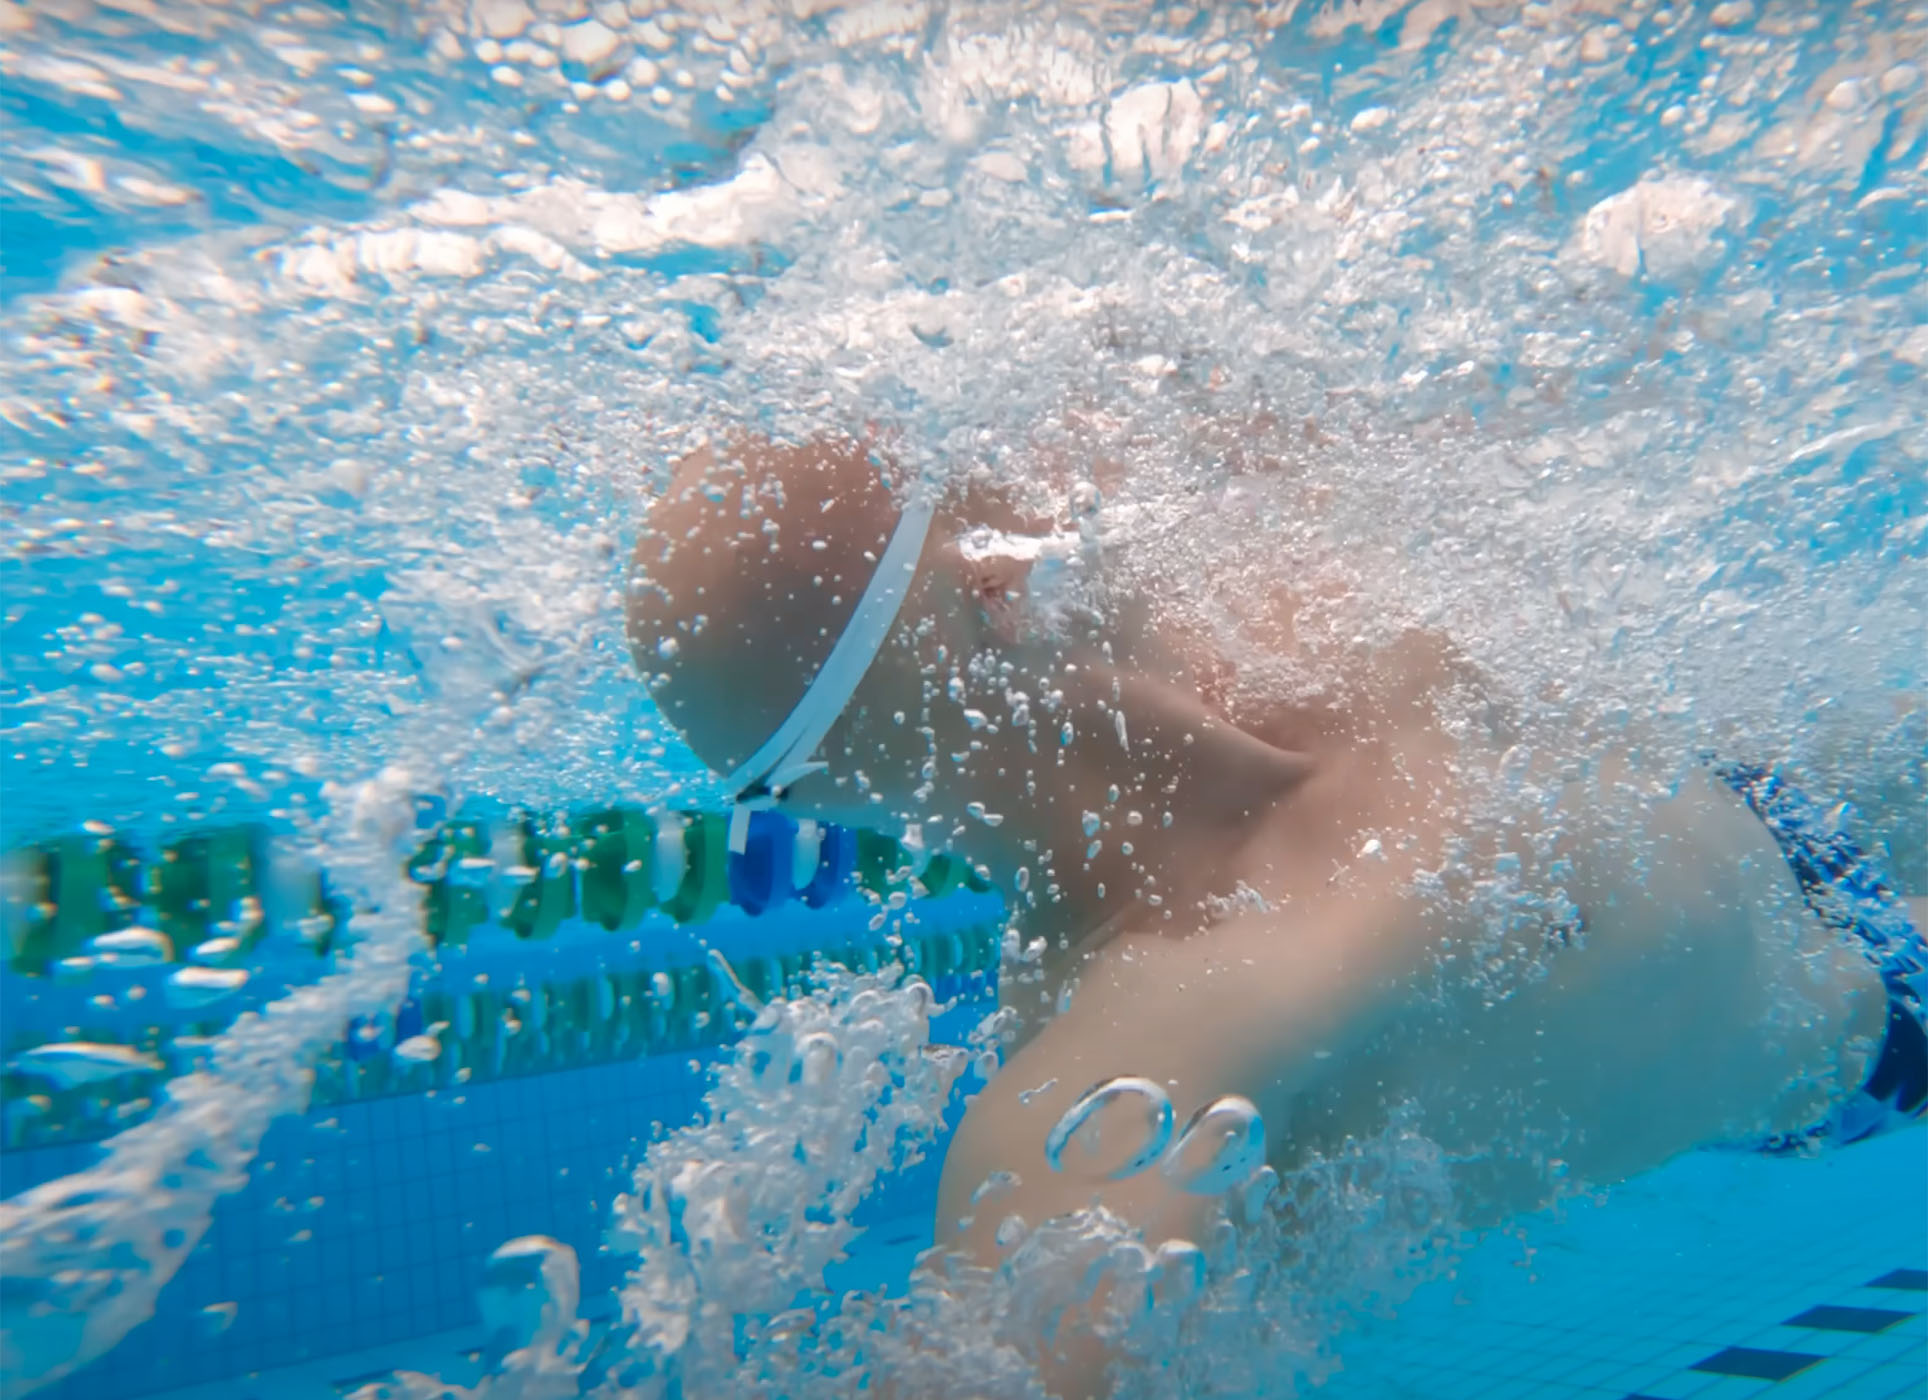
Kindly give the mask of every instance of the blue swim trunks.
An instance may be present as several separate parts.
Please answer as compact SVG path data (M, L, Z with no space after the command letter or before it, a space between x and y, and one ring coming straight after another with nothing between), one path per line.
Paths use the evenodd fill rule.
M1716 770L1773 834L1796 877L1808 907L1827 924L1855 942L1878 972L1889 997L1884 1041L1864 1084L1822 1123L1800 1132L1780 1135L1759 1146L1767 1152L1803 1152L1827 1143L1851 1143L1901 1127L1922 1116L1928 1101L1928 944L1912 923L1903 904L1851 836L1842 829L1840 817L1804 796L1771 768L1730 763Z

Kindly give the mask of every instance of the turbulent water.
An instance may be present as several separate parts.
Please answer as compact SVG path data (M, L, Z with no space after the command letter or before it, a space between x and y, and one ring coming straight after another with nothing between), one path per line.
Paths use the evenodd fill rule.
M1638 720L1660 746L1793 760L1816 791L1862 799L1900 864L1920 866L1928 532L1928 12L1913 4L1764 3L919 4L254 3L48 0L0 9L5 225L0 470L5 475L4 816L9 844L91 817L133 826L250 812L302 830L361 899L366 942L337 977L241 1026L156 1118L116 1140L103 1168L0 1205L0 1267L69 1328L30 1344L8 1318L7 1373L38 1378L109 1345L146 1311L275 1116L302 1102L305 1058L353 1012L392 1000L413 937L390 850L413 792L644 802L707 791L650 713L621 641L621 562L665 463L715 432L872 432L926 472L1028 479L1053 462L1093 475L1133 523L1121 567L1248 653L1238 601L1285 577L1323 604L1303 625L1308 656L1427 625L1454 637L1522 727ZM793 1308L841 1235L783 1232L755 1298L742 1259L673 1235L662 1201L708 1200L710 1240L765 1227L777 1206L743 1186L791 1148L823 1083L928 1132L952 1071L921 1049L918 989L843 984L768 1014L765 1041L822 1063L768 1082L746 1058L717 1089L712 1123L652 1152L611 1238L642 1253L624 1299L633 1327L589 1356L565 1328L506 1362L489 1395L718 1393L753 1376L771 1392L841 1394L865 1370L919 1394L1026 1394L1038 1384L1006 1322L1096 1250L1145 1300L1120 1331L1146 1393L1290 1392L1351 1309L1390 1295L1438 1257L1453 1215L1436 1149L1401 1127L1228 1219L1197 1261L1138 1258L1115 1220L1039 1225L995 1275L939 1267L898 1301L857 1296ZM839 1119L794 1187L839 1222L876 1166ZM1311 685L1284 660L1246 657L1271 686Z

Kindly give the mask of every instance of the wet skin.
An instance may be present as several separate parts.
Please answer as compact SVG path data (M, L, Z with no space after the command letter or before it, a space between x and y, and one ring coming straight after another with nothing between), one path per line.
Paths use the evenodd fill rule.
M1421 635L1346 664L1324 706L1209 702L1203 682L1228 666L1208 639L1176 633L1124 599L1099 630L1041 639L1023 624L1024 566L963 556L955 541L973 523L1026 524L1011 505L982 492L941 514L895 632L821 752L829 767L785 794L794 812L876 824L921 822L926 839L980 861L1009 890L1028 877L1020 935L1044 941L1036 963L1008 971L1003 994L1023 1025L1003 1070L972 1103L947 1156L938 1204L938 1239L995 1263L997 1223L1102 1205L1143 1230L1146 1242L1199 1237L1217 1202L1181 1190L1155 1169L1120 1182L1053 1172L1044 1157L1045 1134L1086 1088L1113 1076L1141 1075L1167 1086L1179 1122L1220 1095L1242 1095L1259 1108L1278 1167L1381 1129L1400 1105L1453 1157L1463 1223L1490 1223L1545 1202L1548 1173L1511 1167L1492 1144L1538 1141L1571 1182L1614 1182L1697 1145L1804 1127L1859 1081L1883 1020L1873 970L1808 913L1769 833L1713 779L1644 771L1637 751L1581 735L1523 761L1504 735L1444 731L1440 699L1467 675L1441 640ZM846 620L896 515L870 454L853 443L781 448L753 442L703 451L680 465L639 543L630 618L633 649L665 712L712 767L726 771L776 727ZM1568 911L1496 935L1476 888L1438 888L1427 872L1492 867L1499 856L1518 899ZM1089 1392L1103 1356L1074 1323L1054 1337L1044 1373L1061 1394ZM1525 793L1503 841L1475 817L1476 796L1510 784ZM1019 1182L975 1219L970 1196L995 1170ZM1281 590L1277 643L1289 647L1291 599ZM1009 722L1022 695L1033 723ZM1093 812L1102 846L1087 858Z

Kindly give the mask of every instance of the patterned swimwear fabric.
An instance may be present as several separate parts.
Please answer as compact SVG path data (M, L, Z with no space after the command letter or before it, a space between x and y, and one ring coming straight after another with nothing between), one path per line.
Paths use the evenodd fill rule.
M1878 972L1888 994L1887 1024L1883 1044L1863 1085L1820 1124L1758 1144L1760 1150L1776 1153L1808 1151L1827 1143L1847 1144L1902 1127L1923 1115L1928 1094L1928 945L1879 871L1844 828L1849 812L1845 806L1827 810L1791 786L1774 768L1730 763L1715 769L1772 833L1797 879L1806 904L1824 922L1855 942Z

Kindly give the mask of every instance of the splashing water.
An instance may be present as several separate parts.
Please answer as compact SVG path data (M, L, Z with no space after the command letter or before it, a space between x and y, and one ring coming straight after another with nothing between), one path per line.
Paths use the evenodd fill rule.
M870 425L934 475L977 472L1024 489L1043 465L1103 478L1105 560L1118 586L1153 589L1239 659L1238 685L1318 695L1317 659L1419 627L1448 633L1488 679L1449 724L1502 713L1529 753L1557 727L1642 722L1684 767L1706 746L1787 758L1887 813L1883 837L1922 886L1928 326L1917 232L1928 218L1928 26L1906 5L12 6L0 18L9 190L0 383L6 645L1 763L8 846L96 816L135 828L245 814L298 833L355 905L360 943L333 976L242 1018L95 1167L0 1203L0 1377L31 1389L85 1364L150 1312L269 1125L305 1105L315 1052L354 1017L394 1002L416 946L412 895L396 872L415 793L646 802L711 794L658 721L622 641L621 541L673 455L732 425L788 436ZM635 1257L612 1334L556 1325L480 1385L483 1395L847 1394L853 1375L913 1393L1034 1395L1041 1299L1104 1297L1120 1394L1286 1394L1327 1366L1336 1331L1370 1300L1397 1296L1452 1239L1451 1163L1396 1117L1381 1136L1289 1170L1269 1200L1257 1117L1195 1124L1167 1159L1224 1194L1214 1234L1152 1247L1087 1211L1017 1231L997 1269L933 1259L903 1297L823 1294L822 1269L855 1237L849 1212L886 1165L928 1141L959 1064L924 1045L928 993L832 973L818 996L757 1010L702 1123L655 1143L614 1216L610 1243ZM1268 653L1252 605L1284 574L1319 606L1291 658ZM1080 530L1098 531L1097 481L1078 482Z
M390 772L357 793L345 872L388 900L389 914L370 906L363 915L368 937L339 971L256 1012L244 1013L212 1046L208 1069L169 1081L158 1114L113 1138L104 1161L0 1202L0 1269L7 1279L1 1373L30 1386L59 1378L101 1354L152 1312L155 1299L208 1229L215 1200L239 1187L263 1134L276 1116L305 1109L315 1054L337 1039L346 1018L366 1006L392 1004L407 987L406 951L416 940L407 888L383 828L406 797L406 775Z
M928 986L899 972L853 975L833 966L823 970L817 996L755 1006L751 1032L715 1079L704 1120L654 1142L613 1207L607 1247L634 1261L620 1290L621 1322L594 1345L575 1323L575 1260L553 1241L536 1238L506 1244L493 1259L482 1306L490 1327L509 1336L502 1368L468 1391L427 1376L402 1375L367 1392L407 1400L452 1394L486 1400L584 1393L631 1397L727 1393L742 1375L790 1376L784 1394L849 1393L818 1372L863 1374L866 1327L854 1315L878 1303L856 1296L836 1301L825 1290L824 1273L859 1235L850 1215L885 1170L916 1160L941 1127L952 1084L1008 1018L994 1012L974 1034L975 1047L933 1047L927 1038L932 1002Z
M507 1353L534 1350L546 1356L556 1353L574 1325L580 1295L578 1262L572 1249L547 1236L528 1236L506 1242L490 1255L479 1295L480 1313L494 1343Z
M364 1389L359 1400L516 1400L579 1394L625 1399L738 1392L747 1378L795 1400L844 1396L864 1386L904 1386L923 1396L1043 1396L1036 1365L1069 1298L1103 1298L1099 1333L1118 1347L1126 1395L1278 1394L1325 1372L1320 1345L1347 1317L1394 1302L1435 1267L1455 1233L1444 1160L1401 1121L1336 1158L1314 1157L1291 1173L1280 1209L1277 1174L1245 1155L1256 1116L1229 1099L1203 1115L1246 1167L1202 1243L1170 1239L1149 1250L1120 1219L1094 1207L1015 1232L1002 1266L991 1269L933 1250L900 1297L825 1291L824 1271L857 1237L848 1215L886 1166L920 1151L938 1129L949 1089L974 1050L928 1046L929 990L894 973L855 976L830 968L813 998L768 1004L709 1094L708 1119L653 1143L614 1208L609 1247L635 1260L620 1291L621 1320L599 1339L572 1321L574 1262L559 1263L551 1241L513 1241L497 1254L513 1266L483 1310L522 1345L472 1389L409 1373ZM992 1013L971 1037L977 1048L1000 1037L1009 1013ZM1237 1362L1214 1361L1209 1347L1237 1346Z

